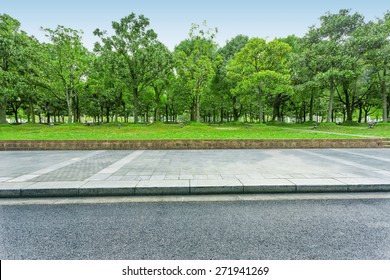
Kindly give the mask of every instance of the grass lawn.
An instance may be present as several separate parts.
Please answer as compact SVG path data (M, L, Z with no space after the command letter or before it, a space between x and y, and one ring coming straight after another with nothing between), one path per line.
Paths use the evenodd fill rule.
M330 124L322 124L316 129L309 125L296 125L288 124L269 126L262 124L253 124L246 127L242 124L228 124L218 125L196 124L195 123L181 127L177 124L170 124L157 123L149 125L139 124L140 125L128 124L105 124L97 126L87 126L83 124L57 124L52 127L42 124L4 125L0 125L0 140L137 140L170 139L342 139L372 137L383 137L390 138L390 125L386 124L378 125L371 129L367 125L346 127L348 126L338 126Z

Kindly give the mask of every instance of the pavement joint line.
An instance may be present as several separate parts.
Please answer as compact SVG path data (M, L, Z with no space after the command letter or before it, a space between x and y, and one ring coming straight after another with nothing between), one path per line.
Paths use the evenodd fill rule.
M85 180L86 181L96 180L95 177L99 180L102 178L98 176L105 176L106 174L106 178L118 171L123 167L137 158L145 152L144 150L138 150L140 151L135 151L123 158L98 172Z
M25 174L7 181L8 182L26 182L30 180L40 176L51 172L62 168L75 163L86 159L99 154L106 152L107 151L93 151L84 156L73 158L69 160L62 162L56 164L33 172L28 174Z

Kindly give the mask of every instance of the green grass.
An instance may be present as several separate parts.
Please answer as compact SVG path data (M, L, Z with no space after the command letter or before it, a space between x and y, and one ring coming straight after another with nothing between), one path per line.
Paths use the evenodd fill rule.
M120 127L116 124L105 124L97 126L87 126L83 124L56 124L53 128L43 124L4 125L0 125L0 140L137 140L170 139L344 139L370 137L383 137L390 138L390 125L385 124L381 125L380 124L371 129L367 125L361 126L340 126L329 124L320 124L318 128L314 129L309 124L295 125L290 124L276 125L252 124L247 127L243 124L236 123L220 125L192 124L182 127L176 124L170 124L156 123L151 125L137 124L121 124Z
M334 123L323 123L313 130L313 126L310 124L284 124L283 127L287 128L299 130L307 130L314 131L319 134L327 133L336 135L341 134L345 134L353 136L362 137L371 137L390 138L390 123L379 123L374 126L374 128L369 128L368 124L356 124L352 126L346 125L337 125Z

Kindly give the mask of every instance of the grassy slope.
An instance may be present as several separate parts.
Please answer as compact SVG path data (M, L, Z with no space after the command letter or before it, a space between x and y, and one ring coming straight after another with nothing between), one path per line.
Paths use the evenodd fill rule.
M332 125L321 125L316 129L312 129L311 125L287 125L277 126L251 125L247 128L242 124L209 125L203 124L191 124L182 128L178 125L168 125L159 123L151 125L144 125L122 124L120 128L115 124L106 124L98 126L86 126L82 124L75 124L69 125L65 124L57 125L51 128L46 125L34 125L26 124L17 126L13 125L0 125L0 140L96 140L139 140L143 139L147 140L156 139L311 139L316 138L320 139L361 138L357 135L367 136L386 137L390 137L390 126L386 125L380 126L370 129L366 126L348 127Z

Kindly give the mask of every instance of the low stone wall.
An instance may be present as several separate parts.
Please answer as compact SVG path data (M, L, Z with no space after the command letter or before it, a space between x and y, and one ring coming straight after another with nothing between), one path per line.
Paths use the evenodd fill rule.
M0 141L0 151L30 150L161 150L208 149L295 149L304 148L308 149L319 148L381 148L385 147L383 139L252 139L238 140L233 139L229 140L127 140L112 140L108 141L100 140L4 140Z

